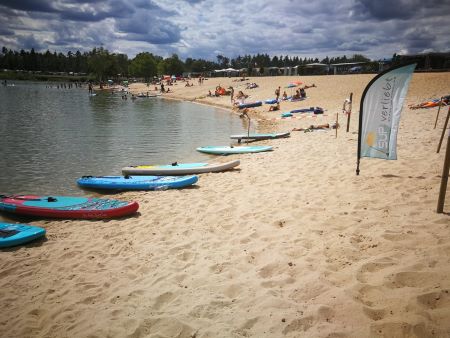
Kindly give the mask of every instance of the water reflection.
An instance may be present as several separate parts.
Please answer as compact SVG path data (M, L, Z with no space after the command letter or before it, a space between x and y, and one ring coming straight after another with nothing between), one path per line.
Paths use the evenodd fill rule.
M195 148L199 146L229 144L229 134L244 132L243 121L236 116L222 110L184 102L170 101L159 98L140 98L136 100L121 100L121 93L113 95L109 92L92 97L88 96L87 90L78 88L66 89L47 88L44 83L19 82L13 87L0 87L0 131L2 135L0 142L1 157L0 166L0 193L13 194L24 193L47 194L85 194L75 186L75 179L82 175L91 174L95 175L118 174L123 166L142 163L163 163L211 160L209 156L196 152Z

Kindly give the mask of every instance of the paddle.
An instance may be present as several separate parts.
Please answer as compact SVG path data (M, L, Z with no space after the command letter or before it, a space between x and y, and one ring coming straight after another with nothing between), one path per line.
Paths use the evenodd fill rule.
M247 117L248 121L248 126L247 137L248 137L246 141L247 144L249 142L249 138L250 126L251 120L247 113L248 112L242 112L240 116L241 118L245 116ZM240 139L239 142L240 144Z

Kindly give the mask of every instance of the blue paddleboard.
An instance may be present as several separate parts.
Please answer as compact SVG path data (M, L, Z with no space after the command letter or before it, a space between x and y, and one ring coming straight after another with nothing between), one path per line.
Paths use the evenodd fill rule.
M4 248L23 244L27 243L41 237L45 236L46 230L42 228L28 225L24 224L20 224L4 223L0 222L0 248Z
M130 176L84 176L77 180L78 185L82 187L100 189L125 190L160 190L182 188L193 184L198 181L198 177L194 175L192 176L183 176L179 177L175 176Z
M248 108L257 107L262 105L262 101L255 101L257 102L244 103L239 105L238 108L241 109Z

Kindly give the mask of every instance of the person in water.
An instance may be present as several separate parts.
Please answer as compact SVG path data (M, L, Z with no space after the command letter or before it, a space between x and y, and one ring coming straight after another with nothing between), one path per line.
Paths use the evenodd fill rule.
M93 92L93 87L91 82L89 82L88 86L88 90L89 94L92 94Z

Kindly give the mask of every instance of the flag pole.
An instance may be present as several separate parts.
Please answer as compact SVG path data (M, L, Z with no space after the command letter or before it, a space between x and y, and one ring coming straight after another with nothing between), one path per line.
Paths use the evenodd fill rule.
M439 197L438 200L437 213L443 213L444 204L445 200L446 192L447 188L448 180L450 165L450 132L449 130L447 141L446 155L445 156L443 170L441 181Z
M338 134L338 125L339 127L338 118L339 114L337 111L336 116L336 133L335 138L337 138Z
M347 127L346 132L349 132L350 120L352 109L352 99L353 93L350 93L349 103L347 113ZM344 106L345 108L345 103Z
M439 153L445 133L445 131L446 131L450 116L450 106L449 108L446 119L442 132L439 143L437 150L437 153Z
M437 125L439 115L442 105L443 101L443 97L441 97L439 104L439 106L437 114L435 123L434 128L435 130Z

